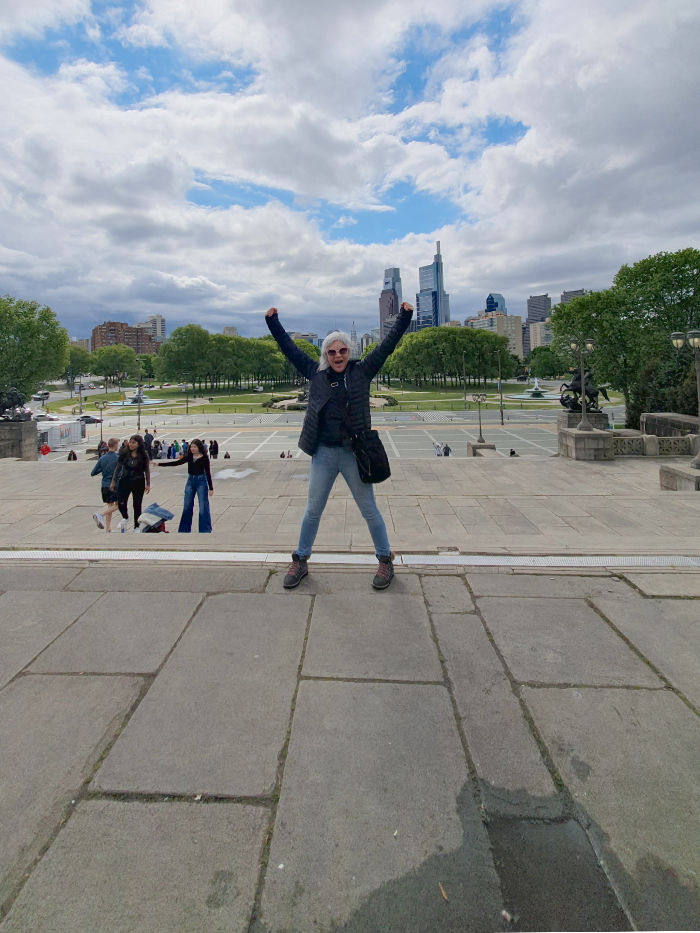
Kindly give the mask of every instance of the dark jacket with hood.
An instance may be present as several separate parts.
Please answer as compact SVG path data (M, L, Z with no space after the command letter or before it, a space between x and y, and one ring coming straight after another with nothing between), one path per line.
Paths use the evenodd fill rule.
M413 310L401 310L392 329L385 339L361 360L350 360L342 374L348 396L347 414L349 427L353 434L359 434L371 428L369 397L370 383L385 361L395 348L409 325ZM326 370L319 370L319 363L298 348L279 322L278 314L266 318L267 325L284 355L300 374L309 379L309 398L298 447L312 457L318 446L319 414L330 398L331 392Z

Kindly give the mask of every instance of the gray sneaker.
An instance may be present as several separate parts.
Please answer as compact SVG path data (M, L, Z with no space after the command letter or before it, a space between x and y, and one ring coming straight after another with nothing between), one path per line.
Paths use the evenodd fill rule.
M284 588L290 589L295 588L308 573L307 558L302 558L295 551L292 555L292 561L288 568L283 584Z
M390 553L388 557L379 557L378 560L379 561L376 573L372 582L372 586L376 589L384 589L389 586L394 576L393 561L394 554Z

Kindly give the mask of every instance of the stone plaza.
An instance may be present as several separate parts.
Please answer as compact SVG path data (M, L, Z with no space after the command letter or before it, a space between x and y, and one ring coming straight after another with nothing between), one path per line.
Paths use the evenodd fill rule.
M90 463L0 461L3 502L0 528L0 931L235 931L261 933L426 931L696 929L700 920L698 793L700 754L700 495L660 489L658 460L645 457L590 463L548 456L509 459L392 459L392 478L375 490L397 555L395 582L382 594L370 588L375 563L366 528L342 480L333 489L306 580L293 592L280 585L305 503L308 461L254 459L214 463L213 534L155 535L99 533L91 518L100 488L89 477ZM171 469L156 474L150 496L179 516L185 472Z

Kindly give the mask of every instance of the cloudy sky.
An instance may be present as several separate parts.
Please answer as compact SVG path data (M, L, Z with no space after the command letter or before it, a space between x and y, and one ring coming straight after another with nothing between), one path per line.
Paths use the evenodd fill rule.
M430 263L439 238L453 319L478 313L490 291L504 293L510 313L523 313L528 295L547 292L557 301L562 288L605 288L620 265L659 251L699 245L700 125L700 3L696 0L515 0L205 0L0 0L0 292L50 304L72 336L85 336L105 318L133 322L161 312L169 328L196 321L214 332L231 323L249 337L263 332L262 312L273 303L290 329L326 331L354 320L360 333L376 325L384 267L400 265L405 299L414 299L419 265Z

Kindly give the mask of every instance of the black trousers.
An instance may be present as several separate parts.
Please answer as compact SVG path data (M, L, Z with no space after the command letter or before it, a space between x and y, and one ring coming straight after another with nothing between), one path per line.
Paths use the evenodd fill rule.
M132 496L134 519L134 527L138 528L138 519L142 511L142 503L145 490L145 478L141 477L133 480L120 480L118 484L118 507L120 512L124 519L128 519L127 501L130 493Z

